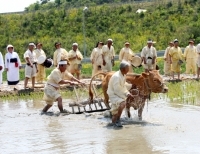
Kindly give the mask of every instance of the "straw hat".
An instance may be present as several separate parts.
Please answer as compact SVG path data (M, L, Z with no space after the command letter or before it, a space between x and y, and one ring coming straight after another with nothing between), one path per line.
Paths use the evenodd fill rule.
M134 56L132 59L132 60L131 64L136 67L140 66L142 62L142 61L141 57L137 56Z
M43 64L45 62L46 58L46 56L44 55L40 55L38 58L37 64L38 63L39 64Z

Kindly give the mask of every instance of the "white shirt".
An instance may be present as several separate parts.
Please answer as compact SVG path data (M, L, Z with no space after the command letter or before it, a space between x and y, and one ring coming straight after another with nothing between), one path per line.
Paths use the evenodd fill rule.
M24 53L24 57L27 63L26 57L27 58L28 57L31 63L37 62L36 55L36 54L33 50L32 53L29 49Z
M199 57L200 57L200 43L196 46L196 50Z
M93 61L95 65L102 65L103 61L102 56L102 49L101 49L97 47L98 48L94 48L91 54L91 59L90 57L91 61Z
M114 47L112 46L110 46L110 50L108 46L109 45L104 45L102 48L102 55L104 55L104 59L107 63L109 61L110 63L111 59L113 59L113 58L115 55Z
M129 93L130 94L128 90L130 90L132 85L127 83L126 84L126 80L125 75L123 76L120 70L116 72L115 72L110 79L108 85L107 93L111 99L111 97L116 97L114 98L118 97L122 99L126 99L126 97Z
M123 48L122 48L119 54L119 60L122 61L123 60L128 61L132 61L132 59L134 55L133 51L129 48L125 47Z
M142 49L141 56L141 57L145 57L147 59L149 57L154 58L152 57L157 57L157 53L155 47L151 46L150 48L147 46L146 46Z
M77 58L72 60L68 60L70 61L70 65L73 64L71 65L77 64L81 64L82 58L83 60L83 56L79 50L77 49L76 51L72 50L69 51L68 57L69 59L75 57L76 57L76 54L81 60L77 59Z

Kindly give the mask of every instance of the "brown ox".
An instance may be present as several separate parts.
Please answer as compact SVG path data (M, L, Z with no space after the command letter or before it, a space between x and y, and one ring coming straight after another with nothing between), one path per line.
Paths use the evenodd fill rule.
M169 90L168 89L164 83L162 78L160 75L158 70L152 70L154 71L149 71L149 73L142 73L141 75L131 74L127 74L126 76L126 80L127 82L132 84L134 88L129 91L134 95L134 98L128 98L126 101L126 115L130 118L131 116L130 111L130 107L132 106L136 111L138 108L138 116L141 121L142 117L142 112L145 104L146 98L147 100L150 96L150 95L152 92L157 93L165 93ZM110 72L106 73L100 73L95 75L91 80L89 90L89 94L91 102L92 104L93 98L93 94L91 88L91 84L94 77L100 74L104 75L105 76L102 82L102 88L104 96L104 102L107 107L110 108L109 105L109 97L107 93L108 85L108 83L111 77L114 73L115 72Z

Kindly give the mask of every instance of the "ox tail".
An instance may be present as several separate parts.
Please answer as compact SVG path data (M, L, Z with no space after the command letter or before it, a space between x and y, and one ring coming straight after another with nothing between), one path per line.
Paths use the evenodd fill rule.
M101 75L103 75L105 77L107 73L106 73L100 72L102 73L98 73L94 75L91 79L89 86L89 98L90 102L92 102L94 97L94 95L92 91L92 83L96 76Z

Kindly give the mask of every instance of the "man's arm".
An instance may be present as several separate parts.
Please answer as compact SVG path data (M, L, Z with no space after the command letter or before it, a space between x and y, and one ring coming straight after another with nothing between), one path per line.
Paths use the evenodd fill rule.
M75 83L68 80L62 80L57 84L69 84L74 85Z
M33 67L33 64L31 62L29 57L27 57L25 58L27 62L30 66L31 67Z
M146 60L144 52L145 52L145 51L144 47L141 52L141 57L144 63L145 64L146 64Z

